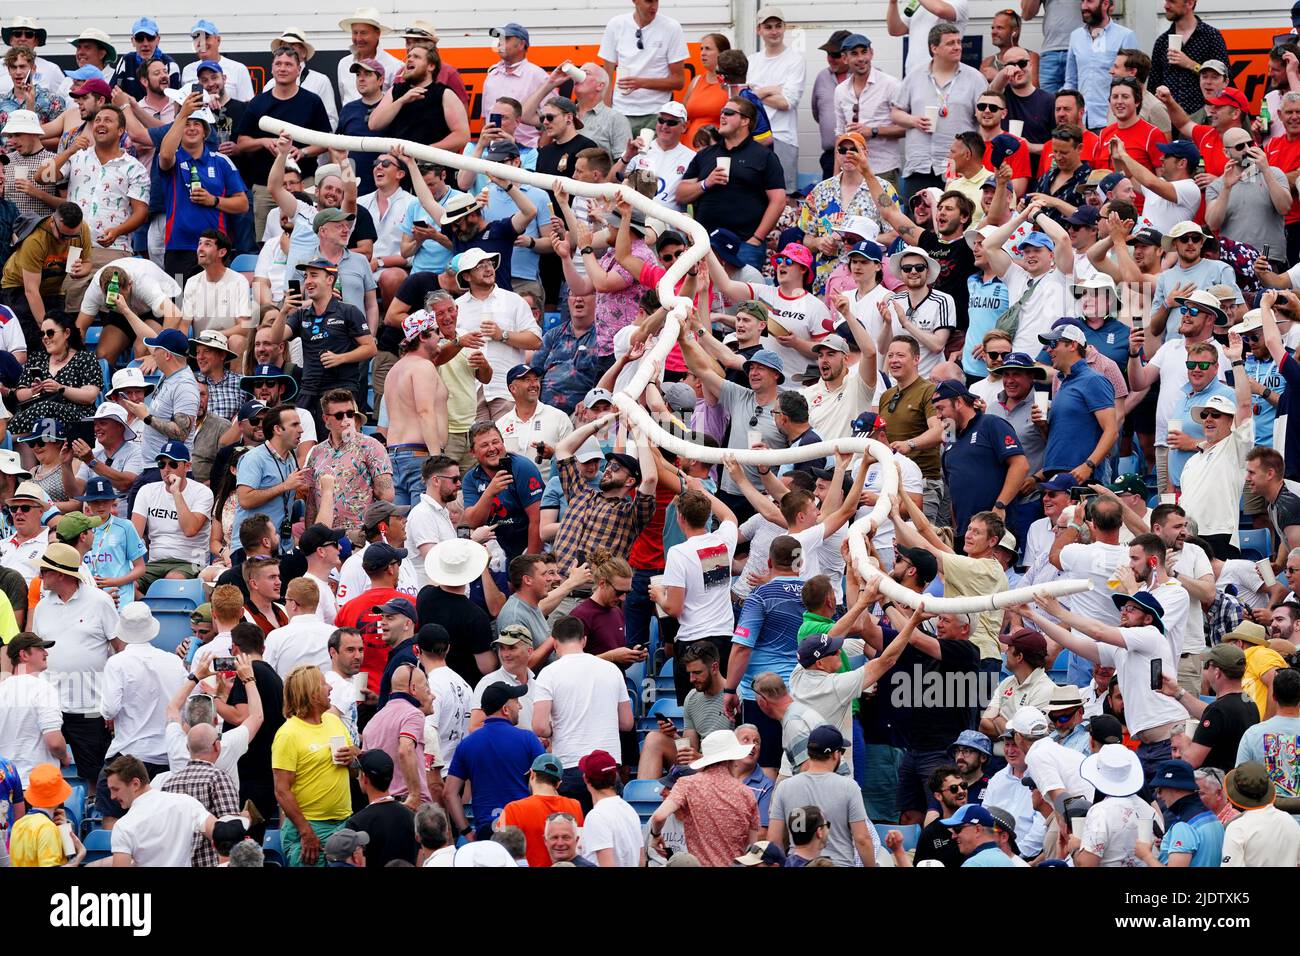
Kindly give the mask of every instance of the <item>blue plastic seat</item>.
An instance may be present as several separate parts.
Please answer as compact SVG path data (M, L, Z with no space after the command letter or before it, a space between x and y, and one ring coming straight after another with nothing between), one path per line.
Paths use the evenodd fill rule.
M87 852L84 861L86 865L108 857L112 855L111 844L111 830L97 829L88 833L83 841Z
M279 867L287 867L287 862L283 852L281 840L281 831L277 829L267 829L264 834L263 842L264 860L266 866Z
M229 267L234 271L251 275L255 270L257 263L259 257L255 254L246 254L237 255Z
M903 849L907 851L914 850L918 844L922 829L921 825L906 825L876 824L877 837L879 847L885 848L885 841L887 833L892 830L896 830L900 832L903 838Z
M636 811L643 824L648 821L654 812L662 802L661 784L656 780L634 780L627 783L623 789L622 796Z
M160 624L160 631L150 643L154 646L173 653L183 640L193 636L190 620L191 609L163 609L155 608L150 604L155 620ZM146 604L151 602L146 598Z
M684 722L684 713L681 705L677 704L675 696L660 697L638 721L637 728L640 732L645 733L658 729L659 718L663 717L673 720L679 731L683 730Z
M1239 530L1239 549L1243 558L1256 561L1273 556L1273 548L1271 532L1268 528L1258 529Z
M670 658L665 661L663 666L656 678L656 697L675 696L674 667L674 660Z
M154 581L151 585L146 596L151 601L155 599L162 599L187 601L190 611L206 601L202 582L197 579L176 580L163 578Z

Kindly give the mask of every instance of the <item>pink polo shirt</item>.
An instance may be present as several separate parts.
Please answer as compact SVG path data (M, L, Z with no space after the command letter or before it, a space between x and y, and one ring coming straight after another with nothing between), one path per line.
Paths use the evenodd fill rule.
M399 761L399 749L401 737L407 737L413 741L416 749L415 753L422 799L429 799L424 757L424 714L407 700L392 697L367 723L363 732L363 749L380 749L387 753L393 761L395 770L390 790L392 795L400 801L408 795L407 783Z
M502 60L489 69L484 81L482 99L482 113L485 118L494 103L503 96L524 103L535 90L546 82L549 73L525 59L510 66ZM539 129L521 122L515 134L516 141L520 147L537 147L539 139Z

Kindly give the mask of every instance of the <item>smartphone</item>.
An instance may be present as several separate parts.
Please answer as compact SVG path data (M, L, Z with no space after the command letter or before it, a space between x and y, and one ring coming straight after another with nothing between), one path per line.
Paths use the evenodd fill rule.
M424 220L417 220L419 219L413 221L413 225L417 227L424 228L429 228L429 223Z
M297 279L290 279L287 283L288 294L295 296L300 296L302 291L301 281Z
M502 124L503 118L502 114L498 113L489 113L488 126L500 128Z
M226 673L234 673L237 668L235 657L217 657L213 659L212 667L215 672Z
M577 550L575 553L575 561L576 565L581 565L586 564L587 558L587 553L583 550Z
M194 94L204 95L205 91L201 84L197 82L191 82L189 92L192 96Z
M93 448L96 443L93 419L85 419L68 426L67 435L69 443L76 440L80 439Z
M1150 661L1150 686L1152 690L1159 691L1163 685L1163 677L1162 660L1157 658Z
M1089 487L1083 486L1075 486L1070 489L1071 500L1078 502L1090 497L1096 496L1097 492Z

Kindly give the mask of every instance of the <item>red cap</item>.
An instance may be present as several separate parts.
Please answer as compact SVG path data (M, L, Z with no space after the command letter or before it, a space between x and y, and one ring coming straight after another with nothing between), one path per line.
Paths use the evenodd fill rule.
M83 81L70 91L70 95L74 97L90 94L96 94L107 100L112 98L112 91L104 80L93 77Z
M579 768L585 777L589 779L602 777L611 775L617 772L619 764L609 753L602 750L597 750L579 759Z
M1010 634L1004 642L1008 648L1013 647L1022 652L1036 652L1040 654L1045 654L1047 650L1046 640L1039 632L1026 628L1022 628Z
M1238 89L1231 87L1225 87L1218 96L1204 100L1207 106L1231 106L1237 108L1246 114L1250 114L1250 105L1244 94Z

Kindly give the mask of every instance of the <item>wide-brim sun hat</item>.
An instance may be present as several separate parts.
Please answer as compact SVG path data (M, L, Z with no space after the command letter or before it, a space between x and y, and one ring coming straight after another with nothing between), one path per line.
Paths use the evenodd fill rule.
M688 765L695 770L701 770L718 763L743 759L752 753L755 745L741 743L733 730L723 729L714 731L706 736L701 745L701 757Z
M145 644L153 640L160 632L160 625L147 604L142 601L134 601L122 609L113 637L127 644Z
M467 585L481 576L489 561L489 552L482 544L465 539L451 538L438 543L427 554L425 560L425 572L431 583L437 586L456 587Z
M1105 744L1096 752L1085 758L1080 767L1080 776L1100 792L1113 797L1125 797L1137 793L1145 783L1145 775L1140 761L1135 753L1121 744Z
M937 281L940 273L940 264L921 247L908 245L889 257L889 265L892 273L900 278L903 274L900 267L904 258L910 256L919 256L926 262L928 269L927 284L932 284Z

